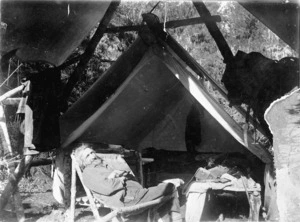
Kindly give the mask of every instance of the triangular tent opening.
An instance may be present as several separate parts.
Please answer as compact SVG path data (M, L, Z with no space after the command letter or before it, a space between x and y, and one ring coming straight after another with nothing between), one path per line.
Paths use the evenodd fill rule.
M186 150L185 138L186 122L191 109L196 107L197 111L195 118L201 122L201 129L198 133L201 141L196 150L200 152L243 152L241 148L245 147L266 163L271 161L270 155L249 136L247 145L244 141L243 131L240 127L212 97L206 90L203 84L178 56L166 45L156 44L148 46L139 38L128 51L123 54L112 66L61 118L61 127L63 147L76 141L94 143L120 144L133 149L141 149L149 147L179 151Z

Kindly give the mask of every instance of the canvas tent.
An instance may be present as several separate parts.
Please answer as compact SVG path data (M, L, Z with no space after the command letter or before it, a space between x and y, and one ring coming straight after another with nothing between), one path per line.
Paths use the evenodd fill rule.
M103 17L110 4L110 0L102 1L67 1L63 0L49 1L25 1L21 0L7 1L1 1L1 55L17 49L16 54L21 61L45 61L57 66L61 65L81 42Z
M74 141L101 142L120 144L136 149L152 146L159 148L175 150L185 150L184 136L185 122L189 111L192 104L199 104L199 114L202 126L201 131L202 142L198 148L199 151L235 151L244 146L266 163L271 163L271 156L250 138L245 142L240 128L207 92L203 84L180 58L165 44L148 47L139 39L93 86L61 119L61 127L64 147ZM40 4L36 1L1 1L1 55L16 49L18 57L23 61L47 61L59 67L88 33L102 18L109 4L109 1L88 1L80 2L74 1L56 0ZM294 5L289 10L288 4L278 3L276 9L266 4L263 8L253 1L253 7L242 5L261 20L293 48L299 51L299 19L298 15L299 7ZM27 10L24 17L23 9Z
M300 50L299 49L299 26L300 22L299 9L299 0L281 1L256 1L240 0L239 2L243 7L264 24L280 38L296 51Z
M202 141L197 150L202 151L230 152L239 150L243 145L265 162L271 162L271 156L248 136L248 142L245 143L242 129L209 94L203 84L182 60L164 43L148 46L139 38L110 68L61 118L62 147L64 147L76 141L94 143L121 144L132 149L141 149L149 147L172 150L185 150L185 142L184 138L186 119L192 104L199 103L199 117L202 125L201 132Z
M111 1L71 1L65 0L43 1L3 0L1 4L1 56L13 50L17 49L16 55L23 61L45 61L58 66L68 57L90 31L103 17ZM256 1L240 0L239 3L247 10L261 21L295 50L299 50L299 9L297 0L283 1L279 0L267 1Z

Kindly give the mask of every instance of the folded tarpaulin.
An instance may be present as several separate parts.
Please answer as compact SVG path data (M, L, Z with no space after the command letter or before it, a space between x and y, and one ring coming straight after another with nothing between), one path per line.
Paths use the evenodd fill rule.
M99 102L101 95L100 86L104 84L102 78L108 78L105 74L87 91L85 95L74 104L61 118L62 145L65 147L75 141L95 143L121 144L130 148L139 149L150 147L172 150L186 150L185 131L187 117L193 104L199 103L199 116L201 124L201 143L196 147L198 151L211 152L215 151L228 152L241 150L242 145L246 147L265 162L270 162L269 154L248 136L248 147L244 142L243 132L241 128L208 93L201 81L192 74L185 66L186 66L167 45L163 48L159 45L153 45L148 48L138 63L105 102ZM130 59L127 60L127 55L122 55L110 69L115 70L117 66L122 65L125 70L124 63L119 62L123 60L130 64ZM137 44L128 50L132 55L142 49L136 48ZM98 103L98 106L90 105L88 101ZM118 78L117 72L107 71L115 74L116 82ZM118 72L123 73L121 68Z

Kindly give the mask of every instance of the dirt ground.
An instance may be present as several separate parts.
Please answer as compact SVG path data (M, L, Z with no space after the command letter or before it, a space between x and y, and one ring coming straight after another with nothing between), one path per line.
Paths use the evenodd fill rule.
M35 167L31 169L31 175L27 178L23 178L19 184L19 190L21 195L26 218L25 222L48 222L62 222L67 220L67 211L55 201L52 195L52 180L50 176L50 166L45 167ZM224 193L218 194L214 193L210 193L207 199L202 219L206 221L216 221L221 214L223 215L225 221L246 221L249 214L249 205L245 193L239 195L232 193ZM178 164L171 165L169 170L155 174L156 180L161 181L165 179L176 178L181 178L187 183L195 171L199 166L199 162L186 165L177 166ZM94 218L92 212L88 207L80 206L76 206L75 221L78 222L92 221ZM0 222L17 222L16 216L12 211L9 203L5 210L0 217ZM184 218L185 212L185 197L181 195L180 197L182 215ZM0 194L3 190L6 183L5 176L2 175L0 182ZM183 168L185 169L185 173L181 173ZM102 211L99 213L107 213ZM152 178L148 178L149 181Z

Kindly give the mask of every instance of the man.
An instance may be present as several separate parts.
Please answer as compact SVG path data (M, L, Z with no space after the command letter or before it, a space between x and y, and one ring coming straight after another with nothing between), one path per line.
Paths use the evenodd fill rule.
M102 159L96 155L93 149L89 148L87 145L83 145L75 150L74 155L83 172L83 182L93 193L95 197L108 206L115 207L131 206L153 200L163 196L169 195L177 191L174 185L170 183L162 183L154 187L147 188L143 188L128 171L118 170L113 169L111 166ZM182 222L178 197L175 194L175 197L163 206L159 211L161 217L165 216L163 212L169 212L171 221Z

